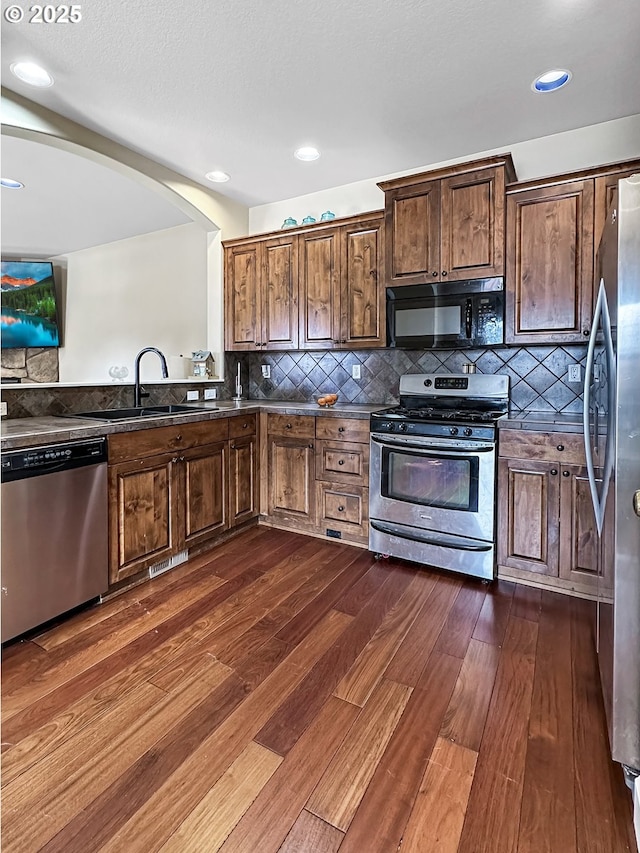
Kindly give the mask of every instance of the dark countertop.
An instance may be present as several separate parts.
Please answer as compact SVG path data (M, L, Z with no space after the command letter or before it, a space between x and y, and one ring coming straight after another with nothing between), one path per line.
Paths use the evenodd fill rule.
M2 420L0 446L2 451L46 444L51 444L157 427L228 417L240 412L253 413L265 412L294 415L310 415L328 417L338 417L343 416L367 420L372 412L382 408L385 404L365 405L339 403L329 408L320 407L315 403L303 403L247 400L236 404L231 401L218 401L210 403L196 403L192 405L193 413L150 418L146 417L119 421L104 421L75 417L39 417Z
M583 433L583 422L582 413L565 414L552 412L528 411L513 411L498 422L499 429L524 429L528 430L562 432Z

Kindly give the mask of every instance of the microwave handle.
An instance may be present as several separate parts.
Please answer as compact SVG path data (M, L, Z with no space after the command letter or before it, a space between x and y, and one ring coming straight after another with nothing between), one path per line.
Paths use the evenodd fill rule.
M466 300L465 317L465 338L470 339L472 335L472 302L471 298Z

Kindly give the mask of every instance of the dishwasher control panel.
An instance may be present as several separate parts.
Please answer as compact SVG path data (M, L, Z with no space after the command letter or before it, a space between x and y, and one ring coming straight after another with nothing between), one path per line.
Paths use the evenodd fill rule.
M5 479L12 474L17 474L21 472L24 476L35 473L45 473L49 469L58 470L62 468L81 467L85 465L106 462L107 456L106 442L104 438L97 439L9 451L2 454L1 461L2 478Z

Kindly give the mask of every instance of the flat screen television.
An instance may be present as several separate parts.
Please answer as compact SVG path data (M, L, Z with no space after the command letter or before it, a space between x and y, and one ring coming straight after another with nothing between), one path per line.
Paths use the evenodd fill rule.
M60 347L60 336L58 318L58 310L52 262L7 261L3 260L1 264L1 348L38 347Z

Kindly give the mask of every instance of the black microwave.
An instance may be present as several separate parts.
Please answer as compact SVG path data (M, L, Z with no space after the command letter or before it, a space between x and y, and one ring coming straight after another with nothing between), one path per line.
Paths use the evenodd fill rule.
M391 347L426 349L445 348L460 349L499 345L504 344L504 282L502 276L484 279L392 287L387 288L386 306L387 312L387 345Z

